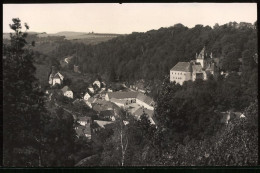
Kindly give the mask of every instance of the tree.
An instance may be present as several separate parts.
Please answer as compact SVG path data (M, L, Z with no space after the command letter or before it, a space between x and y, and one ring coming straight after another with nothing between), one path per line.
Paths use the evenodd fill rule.
M28 48L32 45L25 41L27 34L22 32L21 22L19 18L13 18L13 24L10 24L10 28L14 31L14 34L10 34L11 40L10 45L3 45L3 91L4 89L3 98L3 109L4 113L3 124L5 131L3 135L4 143L4 166L41 166L41 148L43 125L46 119L43 94L40 90L36 78L34 77L35 69L33 62L33 52ZM30 27L25 23L24 25L27 31Z

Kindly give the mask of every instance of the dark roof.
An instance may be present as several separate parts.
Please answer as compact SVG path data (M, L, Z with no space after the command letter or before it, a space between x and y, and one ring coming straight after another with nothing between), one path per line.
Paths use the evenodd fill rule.
M78 120L81 121L91 121L91 117L87 117L85 116L83 117L78 117Z
M115 103L126 104L127 100L118 100L120 99L111 98L110 101Z
M132 98L136 98L138 94L138 92L109 92L108 94L107 92L109 99L113 98L117 99Z
M64 93L67 91L71 91L71 89L67 86L65 86L60 90Z
M97 103L92 103L92 109L97 112L99 112L103 111L107 109L106 107Z
M179 62L170 70L173 71L178 71L191 72L190 65L190 63L188 62Z
M137 100L138 98L141 102L142 101L147 104L150 105L153 103L153 99L141 93L140 92L137 96Z
M109 117L114 115L114 110L105 110L100 112L100 116L107 117L105 116L109 116Z

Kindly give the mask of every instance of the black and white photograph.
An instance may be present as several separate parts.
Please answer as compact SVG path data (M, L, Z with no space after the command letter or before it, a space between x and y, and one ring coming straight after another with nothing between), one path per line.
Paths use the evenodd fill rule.
M3 167L49 168L62 167L84 168L95 167L152 167L237 166L258 166L258 44L257 3L240 3L235 3L25 3L2 3L3 12L2 69L3 99L2 103L3 115Z

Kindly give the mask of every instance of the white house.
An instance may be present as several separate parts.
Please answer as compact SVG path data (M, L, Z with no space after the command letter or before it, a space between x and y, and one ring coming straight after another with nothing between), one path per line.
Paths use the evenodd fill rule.
M63 75L62 75L58 72L56 73L52 74L54 73L50 74L49 79L49 84L53 86L56 84L57 84L61 85L63 81L64 77Z
M86 92L83 98L83 99L87 101L91 96L90 96L88 92Z
M64 86L61 90L62 91L64 96L71 98L73 98L73 93L69 87L68 86Z
M92 86L91 86L89 87L88 88L88 89L90 93L94 93L94 90Z
M97 85L99 89L101 86L101 85L100 81L97 80L93 82L93 85Z

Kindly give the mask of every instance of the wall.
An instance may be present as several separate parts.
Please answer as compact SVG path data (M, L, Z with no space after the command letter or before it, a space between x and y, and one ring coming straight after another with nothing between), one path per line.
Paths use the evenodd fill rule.
M71 91L66 91L64 94L64 96L71 98L73 98L73 92Z
M57 84L61 84L61 80L59 79L53 79L53 85L52 83L53 87L57 82Z
M84 100L88 100L90 97L90 95L89 94L85 94L84 96Z
M204 65L204 60L202 59L196 59L196 62L200 63L203 69Z
M185 80L186 81L191 80L192 76L191 78L191 74L190 72L176 71L170 71L170 82L176 81L175 82L180 84L181 86Z

